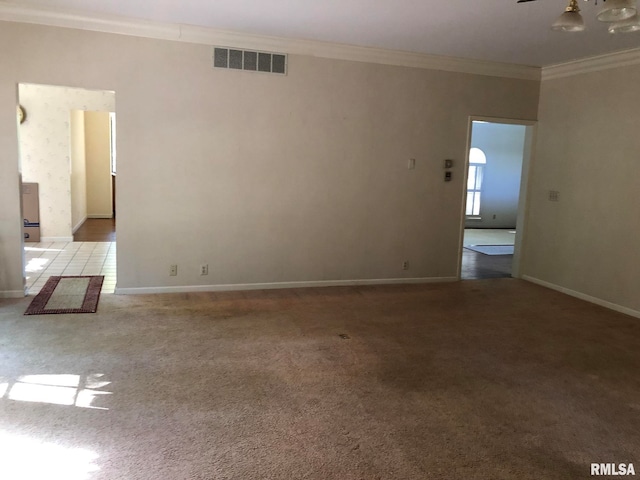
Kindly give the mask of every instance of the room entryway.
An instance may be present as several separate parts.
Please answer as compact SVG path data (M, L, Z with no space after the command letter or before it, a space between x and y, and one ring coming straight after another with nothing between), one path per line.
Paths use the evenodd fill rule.
M111 91L33 84L18 84L18 102L26 113L18 129L20 152L19 166L22 178L22 201L25 226L24 260L27 295L37 294L50 276L105 275L102 293L114 293L116 281L115 190L116 161L115 138L115 92Z
M466 179L464 194L465 208L462 229L460 261L460 279L480 279L519 276L519 250L522 240L524 204L526 197L526 182L533 135L533 122L488 119L470 118L468 155L465 167Z

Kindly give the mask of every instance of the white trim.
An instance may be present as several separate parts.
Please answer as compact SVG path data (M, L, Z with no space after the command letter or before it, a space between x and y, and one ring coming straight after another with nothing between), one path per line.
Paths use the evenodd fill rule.
M548 282L523 274L522 279L539 285L571 296L612 310L638 318L640 318L640 311L639 311L610 302L597 297L592 296L576 291Z
M26 296L25 291L15 290L17 291L0 291L0 299L22 298Z
M115 294L144 294L167 293L212 292L272 289L302 288L317 287L344 286L379 285L400 284L412 284L453 282L458 281L458 277L425 277L423 278L402 278L380 279L338 280L264 283L238 284L208 285L172 286L156 287L145 287L123 288L116 287Z
M512 277L519 279L522 275L523 255L525 242L527 238L527 230L529 210L529 197L531 189L531 180L532 178L531 169L535 153L537 129L537 123L525 126L525 132L519 191L516 220L516 231L514 245L514 255L512 263Z
M48 242L51 243L66 243L73 242L73 236L68 236L70 237L41 237L40 239L40 243Z
M113 218L113 214L88 214L87 217L89 219L111 219Z
M596 56L588 58L545 67L542 68L542 81L568 77L575 75L632 65L640 64L640 48L639 48L603 55Z
M79 228L81 228L83 224L84 224L88 217L86 216L84 216L72 230L72 233L75 234Z
M0 1L0 20L61 27L118 34L215 46L231 46L243 49L252 49L345 60L465 73L539 81L541 77L541 68L529 66L449 57L317 41L248 34L187 25L163 23L96 13L80 13L68 10L29 6Z

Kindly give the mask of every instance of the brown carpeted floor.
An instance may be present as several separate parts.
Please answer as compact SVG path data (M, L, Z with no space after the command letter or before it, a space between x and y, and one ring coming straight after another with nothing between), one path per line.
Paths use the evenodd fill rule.
M513 278L431 285L136 296L103 296L97 314L22 317L29 300L0 300L0 451L1 478L35 478L42 467L46 478L151 480L214 479L358 479L590 479L590 462L633 463L640 470L640 321Z

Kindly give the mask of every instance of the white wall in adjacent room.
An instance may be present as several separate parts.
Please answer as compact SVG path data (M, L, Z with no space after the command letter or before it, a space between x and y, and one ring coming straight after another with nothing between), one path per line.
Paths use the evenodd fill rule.
M71 210L73 231L80 227L87 217L87 193L85 131L85 123L84 112L80 110L72 110L70 113L70 134L71 174L70 178L71 182Z
M525 137L526 126L495 123L482 123L474 122L472 132L471 147L479 148L485 153L487 160L484 170L481 198L480 219L466 220L466 227L487 228L515 228L516 224Z

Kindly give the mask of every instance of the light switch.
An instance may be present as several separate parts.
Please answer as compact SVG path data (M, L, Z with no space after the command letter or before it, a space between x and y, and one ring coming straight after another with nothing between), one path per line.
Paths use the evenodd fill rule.
M445 182L448 182L452 180L452 172L448 171L446 172L445 173Z
M415 166L416 162L415 158L410 158L408 164L408 169L411 169L409 170L415 169Z
M444 167L445 169L449 169L453 167L453 160L451 159L445 159L444 162Z

